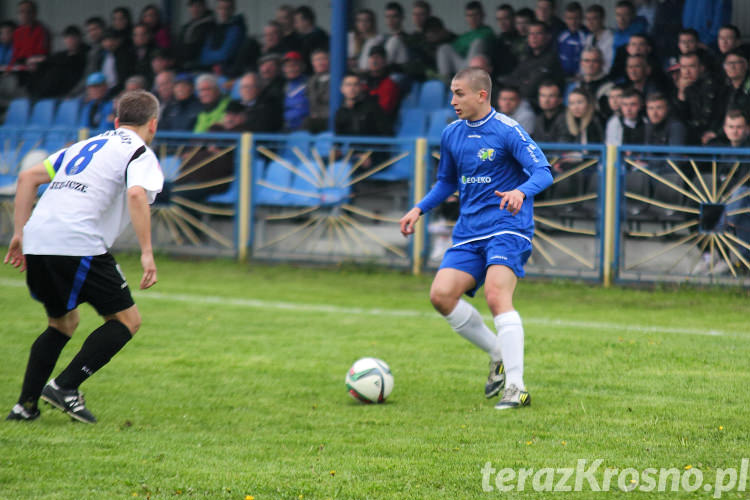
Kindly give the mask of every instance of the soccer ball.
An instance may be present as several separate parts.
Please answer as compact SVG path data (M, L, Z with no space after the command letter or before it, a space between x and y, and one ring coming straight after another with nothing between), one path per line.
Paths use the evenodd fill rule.
M393 376L387 363L379 359L368 357L357 360L348 371L345 379L348 392L356 400L366 403L382 403L390 394L393 388L394 382Z

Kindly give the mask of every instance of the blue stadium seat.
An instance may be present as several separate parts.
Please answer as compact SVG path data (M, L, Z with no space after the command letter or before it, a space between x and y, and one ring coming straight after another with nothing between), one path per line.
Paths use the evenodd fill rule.
M302 130L292 132L287 135L287 141L282 156L293 163L299 162L299 159L292 149L296 146L306 158L311 158L311 154L310 150L313 137L309 132Z
M56 101L53 99L43 99L36 102L33 107L27 124L28 126L43 127L48 127L52 125L55 113Z
M286 189L290 188L291 182L292 172L279 162L275 161L269 164L264 175L263 180L271 184L280 188ZM265 205L285 205L285 197L289 194L285 191L261 185L257 185L256 198L258 204Z
M163 173L166 180L173 180L177 175L181 162L180 156L172 155L168 155L158 159Z
M419 99L419 107L425 110L431 110L443 107L446 93L446 86L441 80L427 80L422 86Z
M227 191L221 193L210 195L204 200L208 203L227 205L234 205L238 197L238 183L236 179L229 184Z
M458 118L457 117L455 111L452 109L440 109L431 112L429 116L429 124L427 134L428 139L439 141L443 130L447 124Z
M81 102L79 99L67 99L60 102L53 123L54 127L76 127L79 122L79 114Z
M427 114L425 110L417 108L401 110L400 115L400 124L399 124L396 136L399 137L418 137L423 136L426 128Z
M320 205L320 188L312 184L302 176L294 175L292 179L291 189L295 192L286 194L284 198L285 205L302 207Z
M234 82L230 93L231 98L234 99L239 100L240 98L240 86L241 78L237 78ZM222 85L222 89L224 84L223 82L219 84Z
M412 177L414 169L414 156L415 152L413 142L410 146L402 147L398 150L393 152L392 155L395 156L403 152L407 152L410 154L384 169L370 176L368 179L386 181L398 181L410 179Z
M23 127L27 124L30 111L30 101L26 98L19 98L11 101L6 113L5 122L3 123L3 127Z
M422 84L419 82L413 82L410 90L408 94L402 99L401 104L401 109L408 109L418 107L419 103L420 93Z
M329 156L331 148L333 147L333 139L334 135L333 132L327 131L329 132L322 132L316 135L314 139L314 146L321 157L325 159Z

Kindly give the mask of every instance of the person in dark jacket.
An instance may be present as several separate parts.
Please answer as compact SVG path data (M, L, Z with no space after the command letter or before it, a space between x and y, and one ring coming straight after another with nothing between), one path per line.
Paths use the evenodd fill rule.
M655 145L674 146L687 144L687 131L685 125L678 118L671 116L670 109L669 100L665 94L654 92L647 95L646 100L646 112L648 120L645 126L644 139L644 143L650 145Z
M215 20L214 13L207 8L205 0L190 0L188 3L188 8L190 15L190 19L186 24L181 27L179 35L176 42L178 59L181 65L188 69L193 68L198 66L202 49L209 34L213 31L215 24Z
M314 50L320 48L329 49L329 35L323 30L315 24L316 20L315 13L309 6L304 5L296 8L294 14L294 26L298 43L303 56L303 60L307 69L311 66L311 55Z
M174 85L174 98L168 102L162 112L159 124L160 129L165 130L177 130L192 131L195 125L198 115L202 110L202 106L198 98L195 96L192 78L186 74L180 74L175 78Z
M235 14L235 0L219 0L216 7L217 23L206 39L201 51L200 64L202 68L216 72L217 68L222 73L228 73L236 55L245 40L246 32L246 27L243 14Z
M540 83L538 93L538 103L540 110L536 117L534 125L532 137L536 143L555 142L558 140L559 131L562 130L560 122L565 120L565 109L562 105L563 101L560 88L557 83L551 80L545 80Z
M44 61L38 69L38 78L31 80L31 92L33 96L39 98L56 97L62 97L69 93L79 82L83 78L88 48L82 41L82 34L79 28L71 25L63 30L63 38L65 49L55 53Z
M378 105L374 98L362 92L362 86L359 76L352 74L348 74L342 79L341 92L344 98L341 107L336 111L334 131L338 135L387 135L389 131L383 111Z
M104 74L108 85L111 96L117 95L124 87L125 80L134 73L135 61L135 55L133 51L132 41L129 45L124 44L119 32L114 30L109 29L104 32L102 43L102 47L104 50L104 56L98 71Z
M239 91L240 97L239 103L243 106L246 117L245 123L247 131L256 132L277 132L281 130L281 121L276 115L278 112L269 101L260 98L262 88L262 84L257 73L251 72L241 76Z
M714 75L707 72L696 53L682 54L679 59L680 65L680 75L677 82L677 95L676 108L680 117L686 124L691 135L688 140L693 144L705 144L711 137L711 126L717 122L723 111L718 109L718 86Z

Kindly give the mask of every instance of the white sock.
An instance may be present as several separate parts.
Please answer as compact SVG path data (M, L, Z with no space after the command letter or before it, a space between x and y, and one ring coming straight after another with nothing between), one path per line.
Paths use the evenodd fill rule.
M505 312L494 317L494 322L498 332L498 342L503 354L502 358L506 375L506 387L514 384L521 389L524 389L523 377L524 357L524 335L521 318L517 311Z
M453 311L445 317L449 324L455 331L481 349L488 353L493 361L498 361L502 358L496 335L490 330L484 322L479 312L470 304L461 298Z

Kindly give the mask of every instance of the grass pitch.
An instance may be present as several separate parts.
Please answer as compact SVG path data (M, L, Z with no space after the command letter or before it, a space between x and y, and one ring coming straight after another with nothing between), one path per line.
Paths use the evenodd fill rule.
M428 303L429 276L417 277L391 272L363 272L353 268L329 270L159 258L159 285L134 295L144 318L142 330L110 363L82 386L88 406L100 421L93 426L74 423L62 413L42 404L42 418L32 423L0 422L0 499L204 498L209 499L439 499L576 497L711 498L711 492L626 493L613 482L610 493L546 493L532 490L531 479L522 491L498 492L493 474L485 492L482 468L489 462L496 469L576 467L578 459L603 461L595 476L601 481L606 470L660 468L701 469L707 483L717 468L740 467L741 458L750 456L747 437L750 433L748 294L737 290L660 290L606 289L567 282L520 282L515 303L526 324L526 382L533 399L531 408L498 413L482 396L487 364L486 356L450 330ZM6 265L0 268L0 332L0 409L8 412L17 397L30 344L45 327L43 307L29 298L22 277ZM394 392L385 405L361 405L347 396L343 379L350 364L363 355L384 358L396 376ZM99 321L91 307L82 305L79 331L63 352L56 375ZM140 270L137 257L118 256L130 283L138 283ZM721 498L748 498L748 493L733 490ZM483 299L473 301L487 315Z

